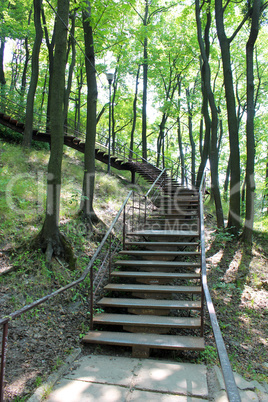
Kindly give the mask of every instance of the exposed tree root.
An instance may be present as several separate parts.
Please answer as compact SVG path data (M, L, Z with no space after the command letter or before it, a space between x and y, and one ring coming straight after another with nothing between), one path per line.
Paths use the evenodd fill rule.
M45 253L47 262L50 264L53 255L59 257L63 258L68 264L70 270L74 270L76 267L76 259L74 255L73 249L71 245L65 237L61 234L58 229L57 233L48 238L44 234L42 229L41 232L35 237L31 243L31 248L39 248Z

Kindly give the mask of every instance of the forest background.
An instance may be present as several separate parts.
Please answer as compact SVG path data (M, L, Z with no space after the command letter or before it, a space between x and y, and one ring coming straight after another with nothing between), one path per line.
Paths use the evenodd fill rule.
M85 173L83 183L83 217L92 222L97 221L93 208L95 140L108 142L109 88L105 74L113 71L111 99L111 147L113 151L117 143L125 144L130 150L150 159L150 148L157 153L156 164L166 168L169 162L179 163L177 170L183 183L186 181L185 172L190 172L191 184L198 187L204 170L210 169L210 194L214 200L218 227L227 227L236 236L240 235L243 223L242 238L251 244L255 210L259 217L265 211L268 175L266 126L267 122L267 35L266 2L258 0L244 2L196 1L78 1L58 0L1 1L0 49L0 75L2 108L9 99L21 106L25 117L24 146L30 146L32 130L42 123L51 131L51 154L48 170L54 182L48 180L48 189L61 183L61 166L63 123L70 120L75 129L86 132ZM47 203L46 218L41 234L41 244L54 244L50 252L57 249L56 242L64 249L58 230L58 210L49 221Z

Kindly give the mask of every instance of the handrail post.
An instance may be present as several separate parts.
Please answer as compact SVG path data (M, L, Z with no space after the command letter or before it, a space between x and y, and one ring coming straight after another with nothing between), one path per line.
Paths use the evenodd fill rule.
M109 237L109 281L111 277L111 238L112 234L110 234Z
M126 234L126 214L125 207L124 205L123 216L123 250L125 250Z
M145 205L144 220L144 224L146 224L147 216L147 197L145 194Z
M91 289L90 296L90 329L93 330L93 302L94 304L93 297L93 291L94 293L93 284L93 263L90 269L90 285Z
M1 366L0 379L0 402L3 402L4 400L4 377L5 373L6 355L7 346L8 334L8 321L3 324L3 329L2 348Z

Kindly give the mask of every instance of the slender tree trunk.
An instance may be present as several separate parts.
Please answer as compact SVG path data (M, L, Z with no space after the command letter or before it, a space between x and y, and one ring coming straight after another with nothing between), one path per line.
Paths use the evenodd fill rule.
M80 131L81 117L81 111L80 113L81 107L81 95L83 84L83 71L82 62L80 59L80 68L78 72L77 73L77 94L75 102L75 124L76 130Z
M240 227L240 158L238 128L233 80L230 51L230 42L227 37L225 31L223 17L223 11L222 0L215 0L215 10L217 33L219 39L222 58L224 79L225 95L226 99L228 120L230 150L230 201L229 206L228 227L232 229L235 234L237 234Z
M181 93L181 76L179 75L177 79L178 85L178 105L177 110L178 108L177 125L177 133L179 149L180 156L181 176L181 185L183 186L185 182L185 162L183 148L181 132L181 122L180 118L181 100L180 101Z
M140 66L139 64L137 72L136 77L135 94L133 102L133 119L131 132L130 141L130 148L129 159L132 160L134 144L134 135L136 126L137 114L137 108L138 90L139 78L140 70Z
M218 150L217 143L218 121L218 113L215 101L214 95L211 88L211 76L209 62L208 58L209 52L209 48L208 33L210 28L211 22L211 16L209 11L206 12L207 21L206 25L206 29L207 33L205 36L206 44L206 50L202 38L200 13L199 0L195 0L195 4L198 39L200 50L204 65L204 89L209 102L212 117L211 126L211 144L210 153L211 175L212 188L215 204L217 223L217 227L224 227L224 222L223 213L219 188L218 171ZM209 122L209 128L210 126L210 120Z
M254 217L254 195L255 191L254 168L255 147L254 128L255 103L254 100L254 74L253 69L254 61L254 46L258 36L259 28L260 10L261 0L254 0L252 17L251 22L251 29L249 38L247 42L246 49L247 77L247 121L246 125L247 141L247 153L246 176L246 213L243 231L243 240L251 244L252 240Z
M41 23L41 12L42 0L34 0L34 15L35 29L36 35L34 44L33 48L32 59L32 69L30 85L27 97L26 115L25 120L25 125L23 141L23 145L28 147L31 145L32 137L33 126L34 108L34 101L36 89L38 81L39 69L39 57L40 49L42 41L43 33Z
M75 29L76 15L76 11L72 12L70 16L71 22L71 26L69 40L69 46L71 47L72 51L72 56L68 74L67 86L65 90L64 112L64 119L66 126L67 124L68 113L69 105L69 99L71 91L72 82L73 74L74 69L76 60L76 45L74 35ZM68 48L67 54L67 58L68 60L68 56L69 50Z
M5 37L1 37L0 40L0 83L1 85L5 85L6 83L4 69L4 57L5 41Z
M148 38L146 33L144 40L143 49L143 89L142 112L142 156L146 161L147 159L147 99L148 77ZM144 27L146 27L148 23L149 8L149 4L148 0L145 0L145 13L144 17L143 22Z
M48 166L47 189L47 194L46 215L43 227L38 237L39 242L42 248L46 250L47 259L50 260L53 254L58 255L62 255L65 259L69 261L70 268L74 268L74 261L71 247L60 233L59 228L60 195L61 187L61 172L63 149L63 116L66 59L67 32L69 9L69 0L58 0L57 15L55 29L55 51L53 72L51 86L51 108L50 112L51 140L51 151Z
M189 136L191 147L191 183L194 188L195 184L195 156L196 158L195 151L195 144L193 136L192 123L192 106L190 100L190 93L189 89L186 89L187 104L188 114L188 124Z
M43 8L42 9L42 19L43 23L46 42L48 50L49 62L49 83L48 87L47 108L47 129L48 133L50 130L50 126L49 128L50 122L50 112L51 92L51 85L54 66L53 67L54 60L54 56L55 36L55 23L54 26L51 41L49 39L49 35L46 22L45 14Z
M96 215L93 208L94 187L95 181L95 149L96 127L96 115L97 93L97 88L95 64L94 45L92 28L90 24L91 8L90 2L86 0L87 8L83 10L83 23L85 47L86 56L85 60L87 80L87 124L85 148L84 163L83 193L81 203L81 211L84 218L90 223L97 223L99 220Z
M113 92L111 102L111 126L112 144L112 152L114 155L115 151L115 147L116 135L115 127L116 123L115 116L115 102L117 89L118 81L117 72L118 74L118 72L116 67L115 71L113 83L112 88L113 86ZM120 60L120 55L117 60L117 64L118 64Z
M24 96L26 86L26 82L28 66L30 59L30 55L28 43L28 36L26 36L25 39L24 43L25 53L25 59L24 64L22 77L21 82L21 96L23 100ZM30 10L28 21L28 26L30 25L32 10Z

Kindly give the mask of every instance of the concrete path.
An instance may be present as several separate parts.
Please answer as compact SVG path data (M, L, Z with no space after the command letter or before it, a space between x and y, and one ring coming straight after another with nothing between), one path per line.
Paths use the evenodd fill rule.
M198 402L211 401L224 402L228 401L225 390L221 370L217 367L208 370L206 366L201 364L181 363L150 359L140 359L125 357L115 357L99 355L91 355L74 359L70 357L65 366L61 368L59 372L55 373L48 379L47 383L42 385L27 402L38 402L45 399L49 402L137 402L145 401L154 402ZM242 402L268 402L268 386L264 384L260 385L256 382L247 382L242 377L235 374L236 383L239 389Z

